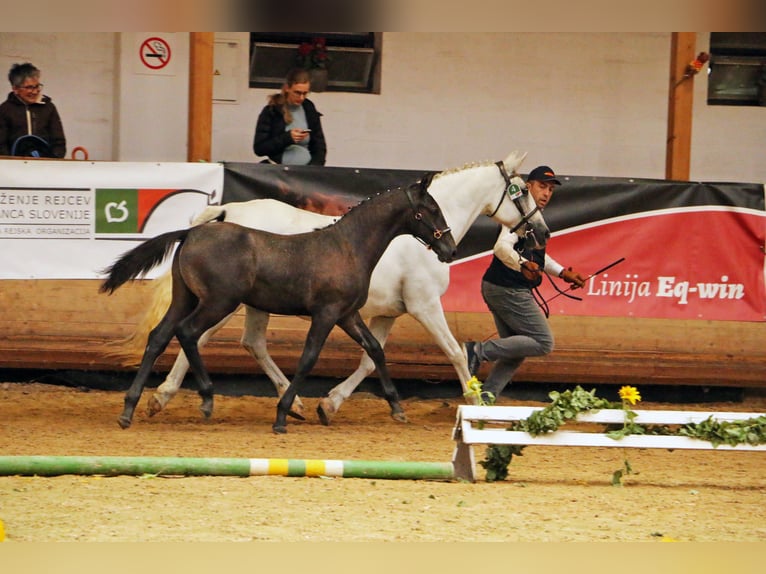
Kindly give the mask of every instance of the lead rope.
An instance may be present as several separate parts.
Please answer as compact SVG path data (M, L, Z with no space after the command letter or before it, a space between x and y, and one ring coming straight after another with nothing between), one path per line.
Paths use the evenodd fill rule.
M533 299L544 314L546 318L549 318L550 310L548 302L559 295L564 295L564 296L574 300L582 301L582 298L568 293L564 290L561 289L551 277L551 276L543 271L543 275L547 277L547 278L558 294L547 300L543 297L539 290L539 286L532 288Z

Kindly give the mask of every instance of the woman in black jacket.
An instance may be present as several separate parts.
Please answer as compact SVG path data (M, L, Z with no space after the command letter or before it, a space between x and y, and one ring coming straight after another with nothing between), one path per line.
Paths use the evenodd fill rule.
M320 118L322 114L318 112L313 102L306 97L310 90L310 75L305 69L296 68L290 71L280 93L270 96L268 103L260 113L257 121L253 143L253 152L259 156L267 156L271 162L292 165L324 165L326 158L326 144Z
M42 94L43 84L40 83L40 70L30 63L14 64L8 75L12 90L5 101L0 106L0 155L31 155L27 150L35 148L29 146L29 142L21 149L14 150L14 143L23 139L40 142L39 155L45 157L63 158L66 151L66 141L60 116L50 97Z

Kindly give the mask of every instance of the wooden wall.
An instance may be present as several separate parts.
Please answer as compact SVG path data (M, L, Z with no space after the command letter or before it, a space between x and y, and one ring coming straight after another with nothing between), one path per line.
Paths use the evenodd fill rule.
M556 339L556 349L549 357L528 359L517 376L518 381L591 384L656 384L755 387L766 387L766 323L690 321L624 318L552 317L551 321ZM151 282L141 281L123 287L111 296L98 293L98 280L5 280L0 282L0 369L69 369L103 371L131 371L108 357L109 345L130 334L145 310L152 295ZM399 318L385 350L393 378L405 379L454 380L456 376L450 364L419 323L407 316ZM211 373L261 373L260 369L239 344L243 320L241 311L202 352ZM307 322L294 317L273 317L269 326L269 348L275 360L288 375L292 373L302 348ZM361 351L342 332L333 332L313 373L319 376L343 377L357 366ZM488 338L495 332L491 317L485 313L451 313L447 318L458 341ZM179 349L174 341L155 367L159 371L167 371Z

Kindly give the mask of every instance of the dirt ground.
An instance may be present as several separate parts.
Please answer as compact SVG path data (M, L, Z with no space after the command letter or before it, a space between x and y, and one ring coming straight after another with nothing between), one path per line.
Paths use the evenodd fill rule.
M356 542L487 541L766 541L766 453L693 451L625 450L614 448L529 447L511 463L508 480L487 484L480 467L478 483L340 478L96 476L0 477L0 515L8 542L101 541L149 542L320 541ZM130 428L123 431L116 422L124 400L121 392L88 390L32 383L0 383L0 455L88 455L424 461L450 461L454 447L451 434L458 399L412 399L402 402L410 421L407 425L391 420L384 400L367 394L355 395L345 403L331 426L323 427L313 414L318 399L304 398L309 420L288 422L288 435L271 433L276 404L275 398L217 396L213 418L205 422L198 410L199 398L194 391L182 391L165 411L150 419L144 413L147 389ZM766 396L746 396L744 402L682 405L685 410L766 412ZM611 473L621 467L626 453L635 472L619 488L611 485ZM641 404L641 408L680 409L679 405ZM483 447L476 449L477 460L483 459ZM500 404L523 404L503 399Z

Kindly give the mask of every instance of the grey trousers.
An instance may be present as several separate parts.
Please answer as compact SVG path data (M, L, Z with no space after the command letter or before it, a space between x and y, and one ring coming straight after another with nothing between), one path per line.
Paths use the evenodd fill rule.
M499 338L477 343L475 349L479 358L484 361L494 361L494 365L483 385L483 390L488 391L498 396L512 379L515 373L526 357L548 355L554 349L554 338L545 316L535 301L531 289L502 287L483 281L481 287L483 298L493 316Z

